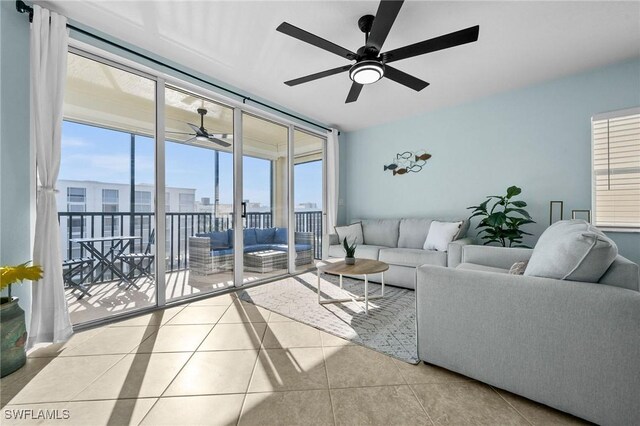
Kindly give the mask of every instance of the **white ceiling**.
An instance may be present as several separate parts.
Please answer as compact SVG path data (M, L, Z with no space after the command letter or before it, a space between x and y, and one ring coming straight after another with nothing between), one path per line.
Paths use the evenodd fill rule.
M37 2L65 14L69 18L140 47L319 121L346 130L354 130L386 122L592 68L640 55L640 2L580 2L515 2L409 1L405 3L384 46L385 51L479 24L480 34L478 42L397 62L394 66L432 84L419 93L386 79L365 88L356 103L344 104L351 82L345 73L295 87L285 86L283 81L350 63L344 59L277 32L275 28L284 20L354 51L363 44L364 37L357 27L357 19L364 14L375 14L379 2L275 1L172 1L93 1Z

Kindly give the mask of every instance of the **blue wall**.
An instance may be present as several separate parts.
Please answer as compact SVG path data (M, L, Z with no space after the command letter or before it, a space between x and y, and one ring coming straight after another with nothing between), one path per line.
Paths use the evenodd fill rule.
M532 245L549 223L549 200L564 200L566 219L572 209L591 209L591 160L590 117L595 114L640 105L640 60L636 59L481 99L470 103L423 114L391 123L347 133L342 140L343 159L346 164L342 192L347 204L341 215L343 220L365 217L393 217L422 216L438 218L461 218L470 215L466 207L482 202L485 196L504 193L508 186L516 185L524 189L521 198L529 203L528 209L537 223L527 228L536 235L526 243ZM383 170L383 165L389 163L397 152L425 149L433 156L420 173L397 176ZM609 233L625 257L640 263L640 233ZM428 96L428 89L418 96Z
M0 6L0 264L17 264L32 259L30 235L30 154L29 131L29 31L28 18L15 12L15 1L1 1ZM12 294L20 298L20 305L28 314L30 307L30 284L13 285Z

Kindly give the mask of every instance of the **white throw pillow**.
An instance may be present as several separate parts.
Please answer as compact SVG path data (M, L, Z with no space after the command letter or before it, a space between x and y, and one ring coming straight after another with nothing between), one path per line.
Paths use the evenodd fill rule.
M354 242L359 245L364 243L363 233L362 226L362 222L357 222L347 226L336 226L335 230L342 245L344 238L347 238L348 245L352 245Z
M423 249L427 250L448 251L448 244L453 241L455 237L461 228L462 222L446 222L432 221L424 244Z

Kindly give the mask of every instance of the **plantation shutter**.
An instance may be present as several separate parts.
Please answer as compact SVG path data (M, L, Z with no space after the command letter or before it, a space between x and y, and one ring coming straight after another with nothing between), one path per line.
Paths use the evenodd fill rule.
M601 227L616 228L640 228L640 108L593 117L592 121L594 196L594 224Z

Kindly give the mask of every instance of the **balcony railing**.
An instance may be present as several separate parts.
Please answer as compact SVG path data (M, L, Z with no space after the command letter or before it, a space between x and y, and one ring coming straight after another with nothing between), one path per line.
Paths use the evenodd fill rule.
M84 257L88 255L82 247L72 240L83 238L97 238L113 236L137 236L142 238L133 241L130 250L134 252L143 252L155 227L154 213L137 213L120 212L116 213L94 212L59 212L59 219L63 259L74 259ZM188 212L166 213L166 271L174 271L188 268L188 239L197 233L215 231L224 231L233 227L232 214L224 214L215 216L211 213ZM315 258L320 260L322 248L322 211L295 212L295 232L313 232L315 236ZM272 214L268 212L247 212L242 225L249 228L268 228L273 226ZM110 248L103 242L101 246L102 253ZM110 279L107 273L104 279Z

